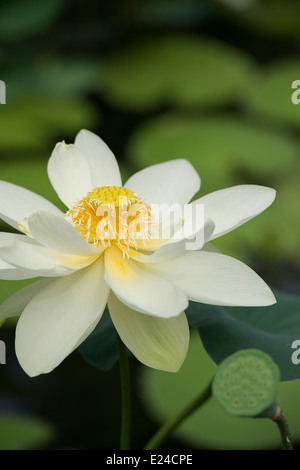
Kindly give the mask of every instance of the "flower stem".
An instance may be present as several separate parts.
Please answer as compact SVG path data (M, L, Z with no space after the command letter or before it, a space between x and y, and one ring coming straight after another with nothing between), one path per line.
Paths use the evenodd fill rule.
M284 414L280 408L278 407L276 413L271 419L277 423L281 436L282 446L281 444L281 449L284 450L293 450L292 439L289 428L289 424Z
M180 424L189 416L206 402L211 396L211 382L198 397L194 400L176 416L163 425L144 447L144 450L154 450L159 448L176 427Z
M121 389L122 401L122 414L121 429L120 446L120 450L130 450L130 438L131 416L130 384L129 368L127 352L126 347L118 335L119 362L120 370Z

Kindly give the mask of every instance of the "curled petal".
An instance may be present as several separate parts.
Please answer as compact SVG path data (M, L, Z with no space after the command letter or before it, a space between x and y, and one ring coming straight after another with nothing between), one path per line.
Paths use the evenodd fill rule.
M276 192L273 188L255 185L241 185L213 192L193 202L192 204L204 204L206 217L212 219L215 224L215 229L211 237L212 240L225 234L233 230L259 214L272 204L276 196Z
M115 295L111 293L109 298L108 305L112 320L120 337L124 343L140 362L150 367L161 370L172 372L177 372L180 368L186 356L189 343L189 327L186 317L184 313L172 318L160 318L142 314L131 309L119 301Z

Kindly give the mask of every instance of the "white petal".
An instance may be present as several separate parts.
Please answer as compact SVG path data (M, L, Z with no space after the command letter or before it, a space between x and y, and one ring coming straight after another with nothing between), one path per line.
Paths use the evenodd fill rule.
M206 251L189 252L180 258L155 265L151 264L146 265L148 269L155 274L161 276L177 285L192 300L208 304L234 306L264 306L276 303L276 299L268 286L253 270L243 263L231 257L218 253Z
M28 225L31 235L41 244L49 248L51 248L60 252L65 253L82 256L96 256L100 254L100 250L92 246L85 241L72 225L65 219L63 215L55 215L44 211L40 211L33 214L28 220Z
M93 189L90 167L86 158L76 146L72 144L66 144L63 142L57 144L54 149L48 163L48 175L52 185L62 201L67 207L71 207L77 199L82 199L90 191Z
M16 185L4 181L0 181L0 218L17 229L19 229L18 224L31 215L34 211L41 210L46 210L55 214L61 214L61 211L57 207L47 200L40 196L28 190Z
M212 221L209 220L205 222L204 226L200 227L196 233L188 238L185 238L177 240L176 235L167 242L153 253L149 255L140 256L138 252L136 257L132 256L132 258L141 263L158 263L183 256L187 251L198 250L203 247L203 246L210 237L212 232L214 229L214 225ZM184 234L184 231L178 235Z
M25 270L17 268L14 266L1 259L0 260L0 279L3 280L20 280L29 279L33 277L34 277L33 274Z
M112 320L120 337L123 342L139 361L148 366L157 369L172 372L177 372L180 368L186 356L189 343L189 326L185 314L182 313L176 317L165 319L141 314L131 309L120 302L115 295L111 293L109 297L108 304L109 309Z
M36 274L32 272L25 269L19 268L3 259L0 258L0 279L5 280L21 280L33 278L37 276ZM1 232L0 235L0 257L5 257L7 253L9 247L13 246L16 242L25 243L31 243L36 244L36 242L30 239L25 235L9 233Z
M183 204L187 204L200 188L200 177L194 168L187 160L179 159L157 164L144 169L131 176L124 186L136 192L149 204L158 204L163 203L172 204L176 203Z
M6 234L10 236L6 241L6 246L2 241L0 248L0 258L7 263L12 265L17 268L27 271L33 275L27 277L45 276L50 277L64 276L90 264L94 260L94 256L79 256L64 254L58 252L39 245L35 240L25 236L13 234Z
M168 318L179 315L188 305L187 297L177 288L172 283L153 275L145 271L133 261L130 259L124 259L121 251L117 248L112 246L105 251L105 279L118 298L131 308L140 312L147 314L164 318Z
M193 202L192 204L205 204L205 216L213 220L215 224L215 229L211 238L214 239L238 227L263 211L272 204L275 198L276 194L275 190L267 187L254 185L240 185L211 193Z
M85 130L81 130L77 135L75 140L75 144L85 156L88 161L91 172L91 176L93 185L92 189L103 186L122 186L121 178L118 164L114 155L100 137L89 131Z
M17 234L9 232L0 232L0 247L4 247L9 246L15 243L15 241L24 241L24 243L37 244L36 242L30 239L30 238L23 234Z
M21 315L22 312L35 295L36 295L53 281L53 279L42 279L42 280L34 282L25 287L20 289L14 293L4 300L0 306L0 321L7 318Z
M66 277L55 280L32 299L23 312L17 325L16 332L16 354L21 365L28 375L33 376L50 372L64 360L77 346L80 339L85 337L86 332L90 331L91 325L95 326L100 319L106 304L109 290L103 279L103 258L89 267Z

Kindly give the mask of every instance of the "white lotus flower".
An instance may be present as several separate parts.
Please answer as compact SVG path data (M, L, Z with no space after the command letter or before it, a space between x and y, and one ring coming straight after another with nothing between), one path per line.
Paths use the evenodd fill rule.
M127 181L123 189L117 161L112 153L101 139L89 131L81 130L77 136L74 144L57 143L49 161L48 174L51 182L58 195L69 210L66 215L45 199L21 187L5 182L0 182L0 215L4 221L23 233L0 233L0 278L10 280L45 277L16 292L0 306L0 319L20 315L16 330L16 352L19 362L28 375L34 376L51 371L82 343L99 322L107 304L114 325L123 342L141 362L151 367L169 371L178 371L185 357L189 342L189 329L185 313L189 300L212 304L238 306L265 306L276 302L271 290L257 274L243 263L216 251L207 243L237 227L266 209L274 201L275 191L269 188L253 185L236 186L209 194L191 204L205 204L205 224L196 224L194 230L189 232L189 239L200 229L204 231L204 241L196 249L186 250L185 234L175 237L189 220L180 220L159 222L152 212L152 204L187 204L200 188L200 178L190 163L185 160L175 160L155 165L138 172ZM164 223L171 229L170 241L160 237Z

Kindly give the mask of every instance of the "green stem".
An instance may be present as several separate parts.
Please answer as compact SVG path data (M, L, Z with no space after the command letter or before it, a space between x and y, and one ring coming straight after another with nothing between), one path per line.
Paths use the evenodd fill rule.
M118 335L119 360L120 370L121 387L122 403L122 414L121 429L120 446L120 450L130 450L130 438L131 416L130 384L128 357L126 347Z
M211 396L211 382L203 392L177 415L160 428L156 434L149 441L144 448L144 450L154 450L159 448L176 427L180 424L189 416L196 410L204 404Z
M281 449L284 450L293 450L292 439L289 428L289 424L285 416L282 411L282 410L278 409L276 416L272 418L277 424L280 432L282 444Z

